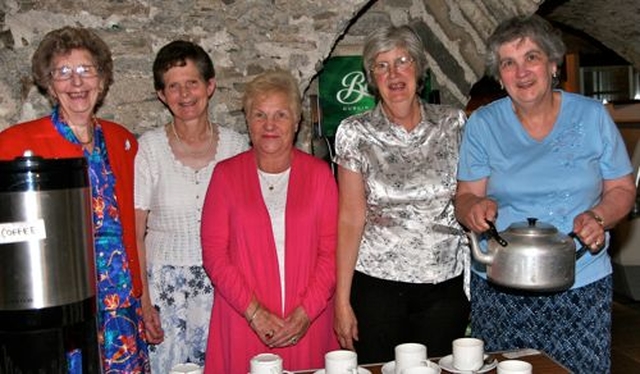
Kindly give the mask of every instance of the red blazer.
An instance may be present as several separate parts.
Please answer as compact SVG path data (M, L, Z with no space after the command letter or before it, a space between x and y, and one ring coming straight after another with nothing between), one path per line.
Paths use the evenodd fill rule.
M133 292L136 297L140 297L142 290L139 262L135 234L135 220L133 194L134 188L134 161L138 146L135 136L125 128L115 123L103 120L98 120L103 130L110 164L116 179L115 191L119 205L123 232L123 239L126 251L133 284ZM0 132L0 160L11 160L23 154L25 150L32 150L34 154L47 158L75 158L84 157L82 147L68 141L57 132L49 116L12 126Z

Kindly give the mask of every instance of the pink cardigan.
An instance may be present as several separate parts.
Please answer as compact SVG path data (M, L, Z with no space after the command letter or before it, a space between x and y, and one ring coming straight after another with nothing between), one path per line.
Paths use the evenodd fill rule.
M215 287L215 294L210 325L205 367L205 373L248 373L250 357L263 352L270 352L281 355L286 370L297 370L324 367L324 354L339 347L333 331L333 296L335 288L335 252L337 236L337 186L326 162L295 149L292 152L292 161L286 209L285 270L286 275L285 318L300 304L312 320L311 327L294 347L271 349L262 343L247 323L243 315L254 293L260 302L273 312L281 311L281 292L276 251L268 212L261 194L254 151L250 150L218 164L214 171L204 205L202 223L202 241L204 266Z

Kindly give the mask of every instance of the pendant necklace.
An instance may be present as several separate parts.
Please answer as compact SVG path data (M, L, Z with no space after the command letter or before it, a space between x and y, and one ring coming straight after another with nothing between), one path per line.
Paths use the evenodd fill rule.
M273 191L277 186L279 190L283 181L288 181L288 179L290 168L280 173L274 174L265 172L259 169L258 168L258 173L261 183L261 185L266 186L269 191Z
M213 125L208 119L207 122L210 134L210 141L207 145L205 149L197 151L193 151L179 135L178 135L175 124L173 121L169 124L177 141L182 147L185 151L187 153L191 156L196 157L201 156L205 154L210 150L214 143L214 132Z

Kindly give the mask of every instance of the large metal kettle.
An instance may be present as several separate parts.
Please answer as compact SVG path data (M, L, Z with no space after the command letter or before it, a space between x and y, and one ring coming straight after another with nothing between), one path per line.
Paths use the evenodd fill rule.
M507 230L499 233L490 221L490 226L487 252L483 252L480 248L477 235L471 231L467 233L470 239L473 257L479 262L486 265L486 271L488 280L501 286L531 291L550 292L566 290L573 285L575 278L575 261L586 251L586 247L581 248L577 254L573 235L560 233L557 228L550 224L539 221L535 218L528 218L526 222L517 222L510 225Z

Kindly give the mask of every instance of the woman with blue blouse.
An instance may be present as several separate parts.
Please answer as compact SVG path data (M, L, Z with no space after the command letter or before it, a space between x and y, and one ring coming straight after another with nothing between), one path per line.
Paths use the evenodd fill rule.
M427 69L426 55L422 41L409 26L397 27L391 25L377 28L365 41L363 60L368 83L379 101L373 110L344 119L338 128L335 141L339 186L339 220L337 258L337 283L334 327L342 347L356 350L360 363L382 362L394 360L394 347L400 343L415 342L427 345L430 355L440 356L450 353L452 340L463 336L468 322L469 304L464 291L463 274L468 265L468 249L454 216L453 201L456 185L455 177L460 133L466 117L463 111L445 106L427 104L419 96Z
M577 249L586 244L590 251L576 262L576 280L570 290L554 293L533 293L498 287L487 281L485 269L474 261L471 284L472 306L472 335L485 340L485 350L494 351L528 347L544 351L576 373L610 373L612 269L608 252L609 230L629 213L635 199L635 189L630 161L619 131L600 102L554 88L565 48L560 36L548 22L537 16L512 18L499 25L488 41L487 69L490 75L498 80L509 95L474 112L466 126L461 147L456 200L456 214L462 224L478 234L490 229L487 221L493 221L500 232L512 224L533 217L557 227L561 232L578 234Z

